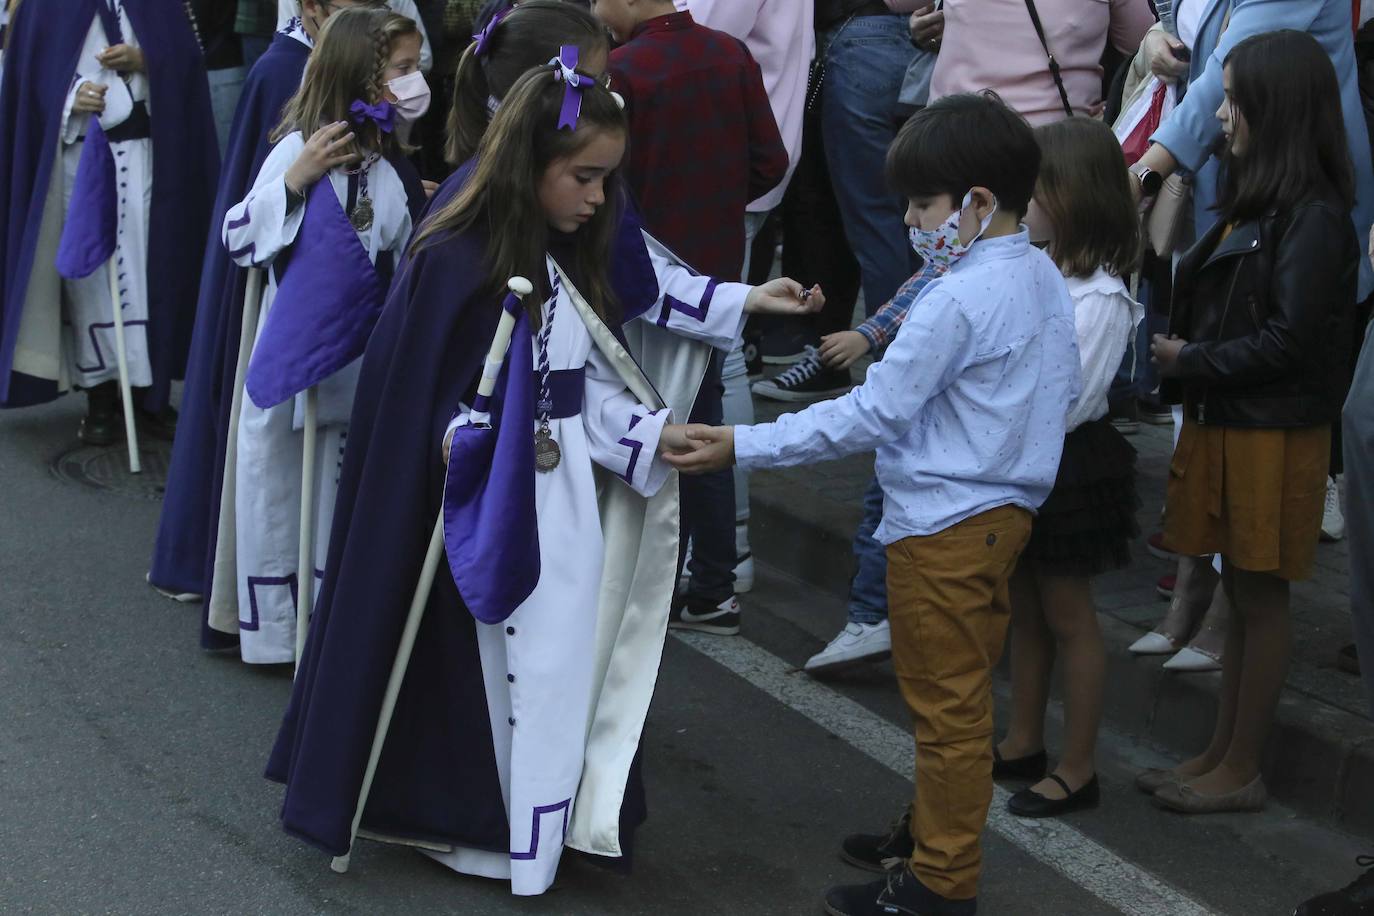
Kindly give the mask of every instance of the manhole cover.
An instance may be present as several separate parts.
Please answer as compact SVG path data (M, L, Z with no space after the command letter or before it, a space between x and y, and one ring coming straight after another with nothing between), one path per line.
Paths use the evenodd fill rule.
M140 442L141 474L130 474L127 448L124 442L114 446L99 447L80 445L58 456L52 463L52 471L61 480L113 492L137 499L156 501L164 497L172 444L158 441Z

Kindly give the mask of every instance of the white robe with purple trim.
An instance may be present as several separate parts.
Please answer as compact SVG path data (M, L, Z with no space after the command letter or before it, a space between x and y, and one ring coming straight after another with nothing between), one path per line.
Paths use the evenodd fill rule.
M143 102L153 116L146 75L132 72L127 79L101 66L96 56L109 46L100 16L93 17L75 67L61 122L61 154L49 188L32 277L28 285L14 358L14 371L57 382L60 390L91 387L118 378L109 267L103 265L85 279L61 280L55 269L57 244L75 184L79 162L92 115L73 111L79 89L86 81L106 86L105 109L97 118L106 131L127 121L136 102ZM118 210L116 260L130 382L134 388L153 384L146 334L148 318L148 237L151 207L153 156L151 137L110 143L116 166ZM121 26L127 45L139 47L130 19L121 9Z
M513 894L541 894L552 884L565 845L601 855L619 856L619 820L624 791L657 677L675 576L678 534L677 478L658 455L657 442L676 405L690 403L708 355L704 347L677 344L675 358L654 366L656 379L670 394L661 396L646 374L563 276L549 341L550 369L586 371L581 413L549 423L563 456L557 468L535 477L541 575L534 592L502 625L476 624L499 774L512 835L508 854L462 847L424 852L460 872L510 880ZM453 425L467 422L464 410Z
M234 392L208 619L213 630L239 635L241 656L248 663L288 663L294 661L296 608L301 580L307 579L317 588L325 562L344 447L361 358L318 384L318 432L315 465L315 571L299 570L300 511L302 479L304 395L265 410L256 406L243 390ZM226 212L223 240L240 266L264 267L296 240L309 202L288 211L283 177L306 144L299 131L281 139L265 161L246 199ZM382 158L369 167L368 182L374 209L373 224L357 234L374 265L382 252L391 252L397 264L413 229L404 185L391 164ZM346 203L350 177L337 168L326 176L342 205ZM262 297L259 330L276 296L276 280L270 270ZM252 352L241 352L238 358L246 365Z

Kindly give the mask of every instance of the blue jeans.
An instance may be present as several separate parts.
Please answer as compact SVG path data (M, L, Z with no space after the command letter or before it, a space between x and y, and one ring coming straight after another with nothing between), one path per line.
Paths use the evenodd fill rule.
M884 622L888 616L886 583L887 563L886 548L872 537L882 518L884 495L875 476L864 495L864 515L853 540L853 552L857 563L856 572L851 582L848 615L850 621L870 625Z
M885 182L886 153L898 130L895 120L901 86L916 49L911 42L906 15L877 15L854 18L824 35L826 45L821 120L829 172L848 242L860 265L866 313L870 315L889 300L915 270L904 219L906 204Z
M680 567L688 539L692 542L688 595L720 604L734 594L734 568L736 563L734 475L733 468L697 476L680 477L682 534L679 561ZM719 351L712 356L689 421L718 427L722 422L722 367L725 357Z
M1157 391L1160 381L1156 367L1151 361L1150 344L1151 336L1155 333L1167 333L1168 314L1160 314L1150 306L1152 291L1150 281L1142 279L1138 291L1141 302L1146 305L1145 315L1137 328L1133 346L1127 350L1109 391L1109 403L1114 411L1141 400L1153 403L1158 403Z

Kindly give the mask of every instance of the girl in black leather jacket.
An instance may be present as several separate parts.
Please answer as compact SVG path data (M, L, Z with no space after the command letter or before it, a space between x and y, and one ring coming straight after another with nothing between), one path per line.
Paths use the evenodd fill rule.
M1152 777L1157 802L1185 813L1258 809L1266 799L1258 765L1285 675L1290 651L1289 582L1310 575L1321 522L1333 424L1338 419L1346 385L1360 251L1351 220L1353 185L1334 68L1316 41L1304 32L1282 31L1252 37L1234 47L1225 64L1225 99L1217 113L1227 138L1219 221L1182 259L1177 268L1169 336L1155 335L1152 348L1169 398L1184 405L1184 421L1168 483L1165 543L1182 555L1222 554L1224 587L1234 610L1224 653L1222 699L1213 739L1202 755Z

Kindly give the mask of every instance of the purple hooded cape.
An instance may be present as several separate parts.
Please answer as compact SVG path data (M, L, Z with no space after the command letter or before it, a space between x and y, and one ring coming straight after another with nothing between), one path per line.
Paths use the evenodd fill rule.
M179 421L149 577L152 584L171 591L203 594L208 590L217 528L228 420L239 342L246 276L229 258L220 234L226 212L246 196L271 147L267 137L280 120L283 107L298 88L310 51L303 43L280 32L248 73L236 110L211 217L211 230L204 245L198 303Z
M285 830L335 856L348 850L351 823L392 662L443 496L447 473L439 451L443 434L460 401L470 403L501 312L500 299L479 289L485 278L485 240L474 232L440 237L413 254L398 275L364 356L344 459L324 579L290 701L266 770L267 778L287 784L281 815ZM461 600L447 563L440 564L362 821L365 830L507 853L509 834L490 727L474 619ZM624 842L644 816L642 785L633 767L621 815ZM493 397L493 414L505 407Z
M167 403L171 380L182 377L193 319L192 305L199 281L199 257L209 224L212 185L218 173L219 161L203 57L180 0L124 0L124 6L143 51L149 83L153 160L153 183L148 246L149 302L148 344L154 382L151 388L140 393L142 408L156 411ZM0 287L0 407L20 407L52 400L60 394L56 382L12 371L25 293L33 270L52 270L53 266L34 263L46 196L58 156L61 116L82 46L97 11L98 0L64 0L59 11L53 4L23 3L11 23L0 95Z

